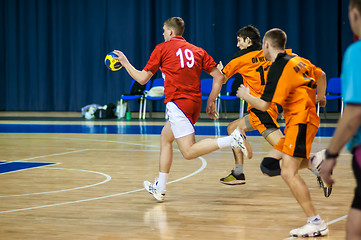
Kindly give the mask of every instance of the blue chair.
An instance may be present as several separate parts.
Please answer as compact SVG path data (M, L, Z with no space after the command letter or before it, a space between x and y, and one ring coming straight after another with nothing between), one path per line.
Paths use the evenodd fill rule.
M143 110L142 119L145 119L146 113L147 103L148 99L150 101L155 101L164 100L165 96L166 95L160 96L153 96L145 95L144 99L144 103ZM148 81L146 87L147 91L148 91L153 87L157 87L161 86L164 87L164 79L162 78L158 78L156 79L155 79L151 82L152 81ZM152 117L152 110L150 110L150 117ZM152 106L151 107L152 109Z
M121 95L120 100L120 104L123 104L125 100L127 102L132 100L136 100L140 99L139 115L139 119L141 119L142 110L144 101L144 91L143 94L132 95L128 94ZM130 88L130 93L133 86L136 81L134 79L131 83ZM129 110L129 105L128 108Z
M330 101L336 100L340 100L341 102L341 115L342 117L344 107L341 92L341 78L337 77L338 78L331 78L328 80L326 92L326 98L327 102ZM320 106L318 103L317 108L317 114L319 115L320 110ZM325 119L326 117L326 108L323 108Z
M202 101L204 100L208 100L209 96L209 94L210 94L212 90L213 80L212 78L204 78L206 79L201 79L201 89L202 97Z
M244 108L245 102L244 100L239 98L236 96L231 96L230 94L232 91L232 87L235 80L235 78L231 78L227 81L226 88L226 93L225 95L221 95L220 94L217 108L217 112L220 113L220 108L222 100L225 101L229 101L240 100L239 118L242 118L244 114ZM226 102L224 102L225 115L226 113L227 115L226 106Z

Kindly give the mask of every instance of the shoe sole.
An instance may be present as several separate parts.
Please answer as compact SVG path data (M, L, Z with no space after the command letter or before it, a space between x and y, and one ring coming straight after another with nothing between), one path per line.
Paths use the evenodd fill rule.
M329 232L328 228L325 229L320 231L315 232L312 234L307 234L301 235L293 234L292 237L301 237L305 238L312 237L317 237L326 236Z
M227 185L242 185L246 183L246 181L244 180L235 180L227 182L226 181L222 181L220 180L221 183Z
M332 191L332 185L330 186L325 186L321 178L322 177L317 177L318 185L319 183L320 188L323 188L324 194L325 197L327 198L331 195Z

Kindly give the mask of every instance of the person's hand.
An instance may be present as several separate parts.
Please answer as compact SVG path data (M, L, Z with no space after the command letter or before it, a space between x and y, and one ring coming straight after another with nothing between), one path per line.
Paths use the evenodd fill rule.
M236 96L242 99L249 94L250 94L250 90L249 87L246 87L242 84L241 84L237 91L237 92Z
M118 59L123 66L128 62L128 60L122 51L116 50L114 50L113 53L119 57L115 58Z
M214 120L219 118L217 117L219 116L215 108L215 105L214 101L207 101L207 103L206 112L209 117Z
M328 158L323 161L320 167L320 175L323 181L329 186L333 184L334 182L334 180L332 178L332 172L336 164L336 158Z
M318 100L318 96L316 96L316 104L319 103L320 105L320 107L325 107L327 102L326 98L324 95L323 98L319 99Z
M220 61L218 65L217 64L217 69L221 71L222 71L223 67L223 65L221 61Z

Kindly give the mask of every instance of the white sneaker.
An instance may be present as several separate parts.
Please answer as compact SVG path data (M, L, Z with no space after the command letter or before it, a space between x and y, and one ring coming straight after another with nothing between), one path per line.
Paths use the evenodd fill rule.
M248 141L246 141L246 137L245 134L241 131L239 127L238 127L232 132L231 136L233 137L233 140L231 144L232 148L240 148L244 155L250 159L253 157L252 149Z
M157 179L156 179L153 185L150 181L144 181L143 184L144 188L151 194L153 195L155 199L156 199L160 202L163 202L165 198L165 192L161 193L162 192L158 191L156 187L158 182Z
M291 230L290 233L291 236L296 237L312 237L323 236L327 235L329 231L327 227L327 224L322 220L320 220L320 224L316 224L312 222L309 222L305 225L299 228Z
M325 158L325 152L326 150L325 149L320 151L316 153L315 154L315 155L311 157L310 161L311 161L312 170L316 168L319 173L319 169L321 164Z
M332 185L329 185L325 184L320 175L319 170L320 172L320 167L322 163L325 159L325 151L327 150L322 150L318 152L310 159L310 160L312 168L312 172L317 176L317 181L320 187L323 188L324 194L325 197L329 197L331 195L332 191Z

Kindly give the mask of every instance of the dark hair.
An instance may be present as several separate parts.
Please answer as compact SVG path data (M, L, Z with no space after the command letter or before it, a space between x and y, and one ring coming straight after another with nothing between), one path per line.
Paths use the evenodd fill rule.
M287 41L287 37L286 33L282 30L277 28L275 28L266 32L264 39L270 40L270 43L274 48L279 49L285 49L285 46Z
M164 24L165 26L174 30L175 35L180 36L182 36L183 32L184 32L185 26L183 19L179 17L173 17L168 19L164 22Z
M246 39L247 37L251 39L253 45L256 45L261 46L261 39L259 30L255 27L250 25L248 25L242 28L237 31L237 37L242 37L240 38Z
M350 0L350 2L349 6L352 8L355 8L353 7L357 8L357 9L361 15L361 0Z

